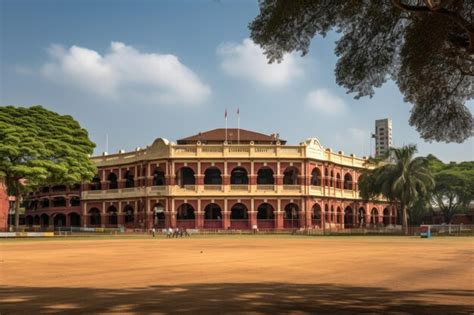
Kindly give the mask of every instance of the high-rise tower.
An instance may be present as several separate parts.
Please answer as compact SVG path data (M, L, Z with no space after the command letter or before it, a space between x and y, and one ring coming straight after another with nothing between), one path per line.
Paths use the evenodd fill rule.
M392 137L392 120L388 118L386 119L380 119L375 121L375 156L378 157L384 156L388 151L390 147L392 147L393 142Z

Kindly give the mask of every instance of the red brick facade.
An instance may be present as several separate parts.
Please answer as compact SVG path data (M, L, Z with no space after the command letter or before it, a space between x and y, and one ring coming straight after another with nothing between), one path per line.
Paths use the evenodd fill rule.
M0 180L0 231L5 230L7 229L8 221L9 200L4 183Z

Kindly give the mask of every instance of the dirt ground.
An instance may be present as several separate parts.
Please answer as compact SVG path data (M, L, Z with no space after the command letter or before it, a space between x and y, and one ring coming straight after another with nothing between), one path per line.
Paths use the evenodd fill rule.
M299 314L332 313L343 314L364 313L405 314L472 314L474 310L474 238L439 238L427 239L396 237L336 237L258 236L194 236L180 239L150 238L132 238L37 240L0 240L0 314L78 313L137 314L209 314L232 313L270 314L281 313Z

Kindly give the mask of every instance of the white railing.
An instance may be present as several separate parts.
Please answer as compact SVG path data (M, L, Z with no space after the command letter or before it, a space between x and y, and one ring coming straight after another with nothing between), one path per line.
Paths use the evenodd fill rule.
M299 185L283 185L283 190L299 191L301 188L301 186Z

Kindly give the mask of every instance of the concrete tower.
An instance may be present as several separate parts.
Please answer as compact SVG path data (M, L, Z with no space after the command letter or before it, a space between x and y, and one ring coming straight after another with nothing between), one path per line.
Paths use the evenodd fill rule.
M375 121L375 156L378 157L384 156L388 152L389 148L393 146L392 133L392 120L388 118L384 119L380 119Z

